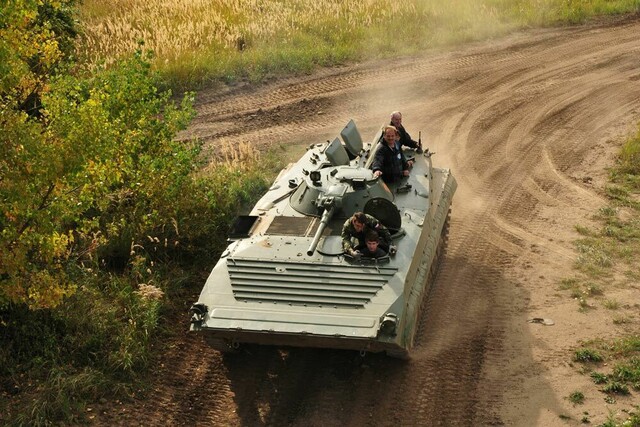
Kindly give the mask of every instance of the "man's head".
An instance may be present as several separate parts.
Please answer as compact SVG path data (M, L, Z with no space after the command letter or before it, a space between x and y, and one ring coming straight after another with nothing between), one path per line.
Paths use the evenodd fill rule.
M402 114L398 111L393 111L395 112L391 113L391 123L397 128L402 125Z
M352 217L351 221L354 228L358 233L362 232L365 226L366 222L366 215L362 212L356 212Z
M369 251L373 253L377 250L379 243L379 237L377 232L372 230L372 231L368 232L366 236L365 237L365 242Z
M391 125L387 125L389 126L385 126L384 130L383 137L387 145L391 146L395 144L395 143L399 138L399 134L396 128L397 127L395 127Z

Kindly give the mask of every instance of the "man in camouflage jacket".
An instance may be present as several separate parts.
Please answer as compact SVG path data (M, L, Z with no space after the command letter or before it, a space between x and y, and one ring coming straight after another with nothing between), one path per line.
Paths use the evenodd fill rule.
M393 255L396 251L395 247L392 243L391 235L387 228L372 216L361 212L357 212L344 223L341 234L344 253L358 258L361 254L360 249L365 246L365 237L368 231L375 230L378 234L380 238L380 246L386 251L387 247L389 253Z

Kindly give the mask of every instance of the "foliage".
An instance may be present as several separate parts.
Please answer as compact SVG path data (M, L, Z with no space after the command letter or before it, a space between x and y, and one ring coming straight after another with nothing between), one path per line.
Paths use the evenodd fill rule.
M578 300L581 311L589 307L586 297L605 294L605 287L613 284L614 271L627 268L623 274L633 280L637 279L636 261L640 252L640 205L638 201L640 177L640 157L638 153L640 146L640 132L627 140L620 152L617 165L610 170L610 184L604 189L609 199L609 204L601 208L593 218L601 224L599 231L576 225L576 230L583 236L575 242L579 255L576 261L576 267L582 274L578 277L563 280L560 289L571 290L571 297ZM619 305L615 300L607 299L601 304L608 309L618 309ZM619 317L613 320L615 324L625 323L625 317Z
M596 372L592 372L590 375L592 379L595 384L605 384L608 380L608 379L607 375L600 373Z
M75 0L42 1L30 0L6 0L0 7L0 110L3 116L14 109L34 115L39 111L41 94L46 91L49 77L64 69L65 60L74 50L74 40L77 34L74 12ZM15 121L9 118L10 123Z
M238 209L265 189L264 173L270 164L253 153L227 148L227 157L204 171L200 143L176 138L193 116L193 96L187 93L178 105L170 92L159 91L158 75L151 70L152 57L141 50L107 68L87 72L69 62L74 33L72 1L12 1L2 5L0 16L0 145L0 374L2 385L19 392L28 388L29 403L13 421L31 425L81 421L76 417L84 401L123 392L149 367L150 346L165 305L164 294L183 284L197 258L210 262L224 242L224 234Z
M616 381L610 381L604 386L603 391L603 392L611 394L615 394L626 395L630 394L629 390L627 385L621 383Z
M169 103L170 93L157 93L148 64L139 52L136 57L88 79L65 76L54 79L43 99L43 120L35 121L24 118L23 123L32 125L28 135L5 135L4 163L8 165L0 189L2 209L5 215L2 219L0 301L27 304L34 308L54 307L77 289L78 263L98 264L121 268L139 251L149 251L145 238L161 232L174 243L178 233L172 233L177 215L173 201L184 192L198 152L197 145L172 141L176 133L185 127L193 113L190 98L185 97L179 109Z

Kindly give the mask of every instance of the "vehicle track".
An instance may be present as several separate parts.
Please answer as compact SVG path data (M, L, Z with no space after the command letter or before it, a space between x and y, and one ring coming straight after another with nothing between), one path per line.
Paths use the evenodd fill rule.
M640 17L629 18L578 27L521 32L497 41L479 43L447 53L326 70L314 76L288 79L258 88L247 87L198 95L198 117L184 137L198 136L213 145L249 143L259 148L276 144L285 146L324 142L325 136L336 135L349 118L354 117L364 137L372 136L392 110L401 109L407 129L416 137L421 125L425 143L435 152L434 165L451 168L460 185L453 204L448 248L423 313L424 325L411 361L405 362L376 355L359 356L350 352L310 349L281 350L250 346L241 353L224 357L207 347L202 340L187 334L188 320L185 312L169 350L160 356L154 391L130 404L124 404L127 419L105 409L96 424L124 424L144 418L144 425L289 425L293 426L500 425L547 425L542 409L559 412L564 403L550 384L538 379L546 364L566 356L567 349L555 349L542 361L530 352L533 339L525 326L527 316L541 306L531 304L540 282L553 280L570 270L574 256L571 242L565 238L575 224L585 220L604 200L590 186L589 164L610 152L607 141L624 136L640 117ZM544 403L545 408L523 404L529 399ZM516 417L506 409L516 407L520 414ZM535 380L536 389L525 388Z

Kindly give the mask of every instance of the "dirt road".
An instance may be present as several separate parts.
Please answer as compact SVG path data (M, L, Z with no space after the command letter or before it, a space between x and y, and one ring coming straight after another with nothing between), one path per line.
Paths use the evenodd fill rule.
M255 426L259 425L330 426L463 425L553 426L578 425L585 411L594 425L604 422L609 412L631 407L634 396L607 405L597 391L588 395L584 406L574 407L566 398L572 391L589 388L590 380L569 362L581 339L613 336L623 328L638 328L637 322L615 327L602 309L583 315L568 294L557 289L561 279L573 276L575 224L588 225L592 214L605 202L601 192L615 149L640 119L640 17L618 21L573 28L529 31L450 52L323 71L310 77L282 81L256 89L247 88L199 94L197 118L190 131L215 146L223 143L280 144L291 149L335 137L350 117L355 119L364 137L371 137L393 109L402 111L406 128L415 138L420 130L437 166L451 168L460 186L454 200L448 252L427 305L426 324L418 349L410 362L338 351L299 349L284 351L254 347L241 354L226 358L207 348L199 338L188 335L186 309L196 296L186 296L183 323L166 346L149 395L136 401L93 408L98 424ZM554 327L528 323L529 317L548 317L556 321ZM629 289L617 291L617 300L634 300Z

